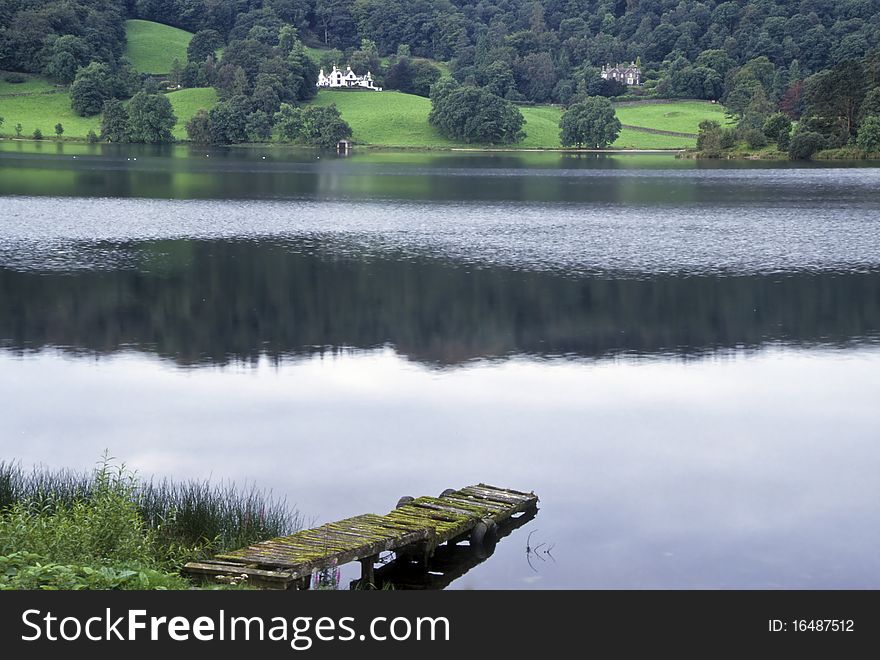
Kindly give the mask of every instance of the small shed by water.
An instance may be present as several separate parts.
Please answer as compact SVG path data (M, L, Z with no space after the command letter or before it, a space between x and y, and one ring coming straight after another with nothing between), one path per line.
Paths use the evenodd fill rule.
M341 155L347 155L352 151L353 144L350 140L346 139L341 139L337 144L337 153Z

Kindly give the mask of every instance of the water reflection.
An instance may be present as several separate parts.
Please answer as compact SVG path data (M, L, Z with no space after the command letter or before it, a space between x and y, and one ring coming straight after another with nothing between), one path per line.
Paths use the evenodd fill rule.
M495 554L451 584L457 588L490 587L880 587L880 561L878 557L880 502L877 400L880 396L880 349L849 350L768 348L758 353L688 362L620 359L591 363L520 358L438 372L404 360L388 349L308 358L285 364L180 370L145 356L125 352L96 362L44 353L24 359L0 354L0 436L4 454L55 467L89 468L106 447L145 474L254 481L285 495L317 523L369 512L387 512L403 494L428 494L483 481L536 492L541 498L540 517L498 545ZM531 541L553 543L555 560L529 567L525 551L526 535L536 529Z
M285 495L316 523L390 509L402 494L427 494L482 481L539 493L542 514L499 545L489 562L444 558L453 587L880 587L878 452L880 347L879 169L684 162L665 157L630 159L558 155L362 154L340 162L309 151L192 151L65 145L60 149L0 144L0 196L0 236L0 455L56 467L87 468L107 448L145 474L254 481ZM554 563L525 553L529 540L553 547Z
M364 152L343 159L322 152L279 148L242 148L208 149L195 147L132 145L56 145L51 149L38 144L0 142L0 195L124 197L192 199L358 199L507 201L669 205L714 203L741 204L745 197L755 197L772 204L794 204L817 196L853 203L877 190L880 174L865 162L837 163L831 168L808 164L731 163L707 161L677 160L671 155L611 156L591 154L438 152L434 153Z
M659 275L575 278L556 273L502 267L471 269L445 259L398 259L378 255L367 260L341 257L312 242L170 241L131 246L100 245L93 248L100 267L56 271L0 269L0 345L20 352L52 346L103 354L130 348L156 353L181 364L255 362L262 354L278 359L349 347L365 349L388 344L411 359L438 365L460 364L472 359L522 355L598 358L624 354L696 355L776 343L803 345L871 343L880 337L880 273L794 273L770 275Z

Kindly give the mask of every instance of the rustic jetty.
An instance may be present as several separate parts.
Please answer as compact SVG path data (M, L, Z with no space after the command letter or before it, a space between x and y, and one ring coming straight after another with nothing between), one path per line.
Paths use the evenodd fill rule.
M394 510L385 515L366 514L265 541L239 550L218 555L212 560L187 563L182 572L222 582L246 576L249 583L262 587L275 589L308 588L312 574L358 560L362 568L361 586L376 586L374 567L381 553L394 552L398 561L417 561L426 569L438 546L445 543L454 545L467 539L472 547L493 546L499 535L499 525L509 528L511 519L522 517L531 518L537 511L538 497L534 494L487 485L482 483L457 490L448 489L438 497L402 497Z

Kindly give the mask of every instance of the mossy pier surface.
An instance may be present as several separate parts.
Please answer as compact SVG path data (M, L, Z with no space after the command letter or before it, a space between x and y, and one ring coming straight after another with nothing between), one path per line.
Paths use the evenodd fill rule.
M305 586L313 573L354 561L360 561L363 568L363 581L372 583L373 567L382 552L393 552L427 561L438 546L444 543L454 544L469 538L479 526L503 523L516 515L537 510L538 497L534 494L479 484L454 491L446 491L439 497L420 497L408 502L401 501L397 508L385 515L365 514L302 531L289 536L274 538L239 550L218 555L213 560L187 563L184 573L211 579L227 580L233 577L247 576L249 583L263 587L281 589Z

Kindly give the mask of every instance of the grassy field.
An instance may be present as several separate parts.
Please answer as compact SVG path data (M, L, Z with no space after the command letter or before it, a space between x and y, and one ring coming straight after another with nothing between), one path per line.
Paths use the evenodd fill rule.
M171 69L173 61L176 57L182 66L186 64L187 58L186 49L193 35L187 31L158 23L141 20L127 20L125 24L127 41L125 55L131 60L137 72L161 74L168 73Z
M614 148L625 149L682 149L696 146L696 140L692 138L670 136L647 133L623 128L613 146Z
M100 126L100 117L81 117L75 114L70 106L70 97L67 92L12 97L0 97L0 117L4 117L4 123L0 130L5 136L14 135L14 126L20 122L23 128L21 136L30 137L35 129L39 128L46 139L54 137L54 125L60 122L64 128L64 137L86 137L90 128L98 133Z
M427 118L430 111L430 101L424 98L392 91L377 93L321 90L314 104L325 105L335 103L345 120L352 126L355 141L367 145L442 148L472 146L448 140L427 124ZM618 114L622 123L656 129L683 132L696 132L696 127L702 119L715 117L724 120L723 109L717 105L695 102L672 103L618 108ZM527 137L515 147L524 148L559 148L559 121L563 110L555 106L522 106L521 110L526 121L524 128ZM613 147L633 149L680 149L694 146L695 139L653 134L624 128Z
M167 94L178 120L173 132L174 137L179 140L186 139L185 123L200 109L209 110L218 100L215 88L195 88L180 90Z
M0 72L0 96L11 94L32 93L36 93L53 90L55 87L53 83L45 78L38 76L27 74L4 72ZM17 83L8 82L7 78L12 76L25 78L25 82Z
M363 144L383 146L422 147L441 147L460 146L444 137L426 121L430 110L430 101L425 98L393 91L377 92L358 92L321 90L313 103L320 105L335 104L346 121L352 126L354 140Z
M0 97L0 116L5 119L0 134L13 136L16 123L22 123L22 137L30 137L35 128L40 128L45 138L54 137L54 125L60 121L65 129L64 138L85 138L90 130L100 133L101 117L80 117L71 110L69 93L58 93L13 97ZM167 95L179 120L173 132L176 139L186 139L185 124L200 108L210 109L217 100L216 91L212 88L183 89Z
M713 119L723 124L728 121L725 115L723 106L706 101L674 101L666 103L647 104L637 105L624 105L616 107L617 118L625 125L643 127L660 130L696 134L699 129L699 123L706 119Z

